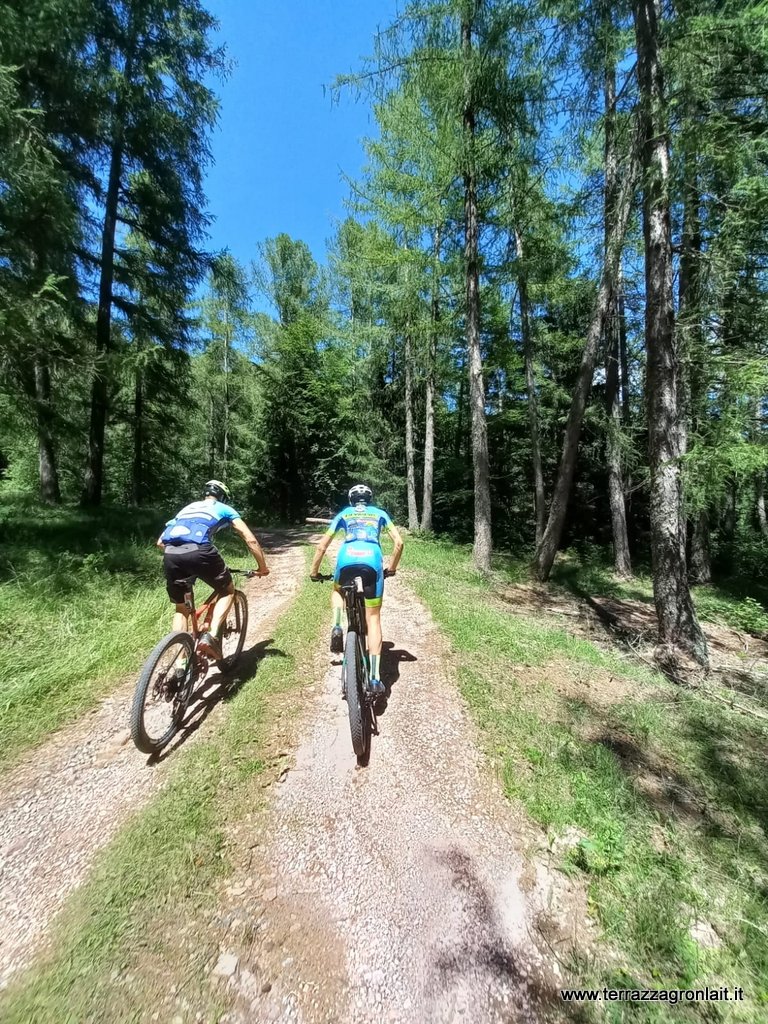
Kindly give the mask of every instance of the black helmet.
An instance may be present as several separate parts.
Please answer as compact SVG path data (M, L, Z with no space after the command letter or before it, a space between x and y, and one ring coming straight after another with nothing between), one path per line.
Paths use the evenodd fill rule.
M364 484L356 484L348 491L348 498L350 505L354 505L360 503L370 504L373 498L373 493L370 487Z
M209 480L204 487L204 496L210 495L223 502L227 502L231 501L231 496L229 490L224 483L216 480Z

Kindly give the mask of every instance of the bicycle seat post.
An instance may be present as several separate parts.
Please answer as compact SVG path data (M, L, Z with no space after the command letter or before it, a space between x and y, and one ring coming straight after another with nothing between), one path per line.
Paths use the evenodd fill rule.
M185 599L184 603L187 609L188 622L190 627L189 631L196 637L197 635L197 627L195 610L194 595L192 591L185 593Z

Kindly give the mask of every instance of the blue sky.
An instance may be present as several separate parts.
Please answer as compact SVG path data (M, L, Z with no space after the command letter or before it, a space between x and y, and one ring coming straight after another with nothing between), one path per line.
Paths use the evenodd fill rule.
M336 75L357 69L363 56L371 55L376 28L389 24L396 10L396 0L279 0L270 4L259 0L210 0L210 8L220 22L220 37L235 65L228 80L215 86L221 100L220 122L211 141L215 164L207 174L208 209L215 219L211 229L211 249L227 248L244 264L256 256L259 241L283 231L307 241L318 260L324 257L326 241L333 233L333 222L344 215L344 200L348 191L341 172L357 177L365 159L359 139L373 132L368 103L347 95L334 104L327 88Z

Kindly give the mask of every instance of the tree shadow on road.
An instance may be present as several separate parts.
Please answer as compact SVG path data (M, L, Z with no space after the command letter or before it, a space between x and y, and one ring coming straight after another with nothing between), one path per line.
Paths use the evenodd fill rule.
M492 998L505 992L528 1006L528 1016L533 1013L536 1019L568 1019L586 1023L587 1018L582 1008L563 1005L558 984L552 972L538 968L523 945L512 945L507 937L496 897L482 881L472 857L457 845L438 853L436 859L447 870L451 888L461 906L462 933L458 943L456 933L448 930L435 950L433 985L436 993L444 994L452 989L470 991L479 985Z

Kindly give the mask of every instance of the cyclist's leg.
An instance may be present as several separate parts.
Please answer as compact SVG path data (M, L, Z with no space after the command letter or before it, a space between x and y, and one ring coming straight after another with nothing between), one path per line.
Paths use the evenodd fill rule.
M333 627L340 627L344 608L344 603L343 596L336 582L334 585L331 595L331 604L333 616Z
M175 631L187 631L189 627L188 618L188 611L185 598L186 593L192 590L196 578L195 571L196 567L190 559L187 552L180 552L171 548L166 548L164 554L164 571L168 596L175 607L171 628Z
M234 601L235 589L234 583L230 582L224 593L218 598L215 604L211 620L210 631L214 637L219 637L221 628L224 620Z
M381 609L383 597L384 580L383 573L383 560L379 549L378 556L375 560L374 567L376 572L375 579L366 579L364 589L368 643L368 649L371 681L380 681L380 660L382 648Z
M199 577L221 595L217 600L214 607L211 620L210 633L214 638L218 638L224 620L234 601L235 587L230 573L221 555L214 546L200 552L198 573Z
M188 611L186 603L176 603L172 623L172 629L175 631L188 631L189 627L188 616Z
M334 571L333 591L331 596L332 620L332 627L330 641L330 653L338 654L342 653L344 647L343 630L341 625L344 608L344 599L340 585L341 576L343 571L356 564L357 558L351 554L351 546L343 543L337 555Z
M370 656L380 656L382 647L381 610L381 603L377 606L370 606L366 601L366 617L368 644L368 651Z

